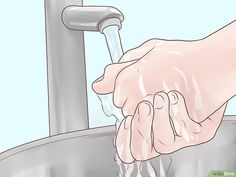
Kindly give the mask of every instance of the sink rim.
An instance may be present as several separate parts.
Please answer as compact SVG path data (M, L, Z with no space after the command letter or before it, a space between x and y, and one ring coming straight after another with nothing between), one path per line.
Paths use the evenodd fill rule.
M110 133L115 135L115 131L116 129L115 125L110 125L106 126L98 127L88 129L75 131L66 133L64 133L43 138L28 142L12 148L7 150L0 153L0 162L9 157L27 150L48 144L49 144L61 141L85 136L106 134ZM223 121L229 121L236 122L236 116L234 115L226 115L223 117Z
M114 134L115 134L115 125L108 125L110 126L105 126L92 128L83 130L74 131L66 133L64 133L43 138L28 142L12 148L7 150L0 153L0 162L7 158L19 153L29 150L33 148L37 148L37 147L61 141L81 137L93 135L100 135L109 133Z

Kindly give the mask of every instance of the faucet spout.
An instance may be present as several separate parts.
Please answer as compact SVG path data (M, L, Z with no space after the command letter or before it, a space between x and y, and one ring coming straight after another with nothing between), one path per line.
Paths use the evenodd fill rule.
M117 9L113 7L107 6L76 6L72 5L74 6L69 6L63 9L62 16L62 20L65 26L70 29L72 30L85 31L99 31L103 34L103 29L107 27L108 26L115 25L119 27L120 30L121 26L121 22L125 19L122 13Z

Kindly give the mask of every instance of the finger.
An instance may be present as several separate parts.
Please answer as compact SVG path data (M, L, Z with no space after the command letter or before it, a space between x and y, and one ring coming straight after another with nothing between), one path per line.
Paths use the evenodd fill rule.
M176 134L183 137L186 140L184 141L190 142L192 138L192 134L196 134L200 132L201 128L201 125L198 123L194 121L189 117L187 109L184 98L182 94L176 91L170 91L168 94L168 95L170 99L170 116L173 122Z
M189 119L189 117L187 109L183 95L177 91L173 90L169 92L168 91L168 95L170 102L170 116L172 117L179 118L179 120L185 120Z
M154 97L154 119L153 124L154 142L154 146L157 152L162 153L167 153L166 148L174 143L175 138L173 130L171 126L171 124L169 114L169 99L166 93L162 92L158 92Z
M137 59L140 59L150 51L151 51L157 42L158 41L153 39L148 41L147 41L142 44L136 48L130 50L125 53L121 58L119 62L123 62L130 61Z
M131 126L131 152L133 156L136 160L146 160L156 156L159 155L155 150L153 147L152 138L152 130L153 112L153 108L150 102L144 101L143 100L137 107Z
M121 102L122 98L122 96L116 95L114 93L114 96L116 96L116 103L121 103L116 105L118 105L121 106L119 105L123 105L120 107L122 107L122 111L123 115L127 116L128 115L134 115L137 105L133 103L138 103L143 102L141 101L145 99L139 94L132 93L134 94L128 94L130 95L126 94L130 97L124 101L124 104L120 104L123 103ZM120 96L121 97L119 101L117 100ZM124 94L123 97L125 96Z
M201 133L199 137L199 141L202 142L206 142L212 139L215 135L222 121L226 107L227 103L224 104L224 105L217 110L210 116L205 120L202 123L201 121L202 130L201 128Z
M122 108L123 110L124 104L125 104L127 100L136 100L136 96L137 97L139 98L140 97L139 93L139 89L137 88L138 84L138 82L137 77L139 76L138 69L139 69L135 62L134 64L131 65L123 69L119 74L116 79L115 83L115 87L113 97L114 104L118 107ZM136 110L136 107L139 102L132 102ZM131 99L131 98L135 98L135 99ZM142 101L143 99L139 100Z
M131 124L132 118L131 116L127 116L129 117L123 119L122 123L121 123L116 136L116 141L115 143L118 156L119 156L120 160L126 163L132 163L134 160L133 156L131 155L130 144L131 136L130 138Z
M170 116L174 126L174 131L178 136L182 136L182 130L184 126L186 129L185 121L182 120L186 118L184 117L188 117L184 103L184 99L181 96L181 95L174 91L170 91L168 94L170 101Z
M186 107L184 98L179 92L175 91L170 91L168 94L169 99L170 103L169 104L170 116L173 123L173 125L174 133L178 135L175 136L174 142L170 145L165 147L165 149L166 153L170 153L185 147L193 145L198 144L198 142L194 141L194 133L191 132L194 131L199 131L201 127L198 123L192 121L188 115L187 109Z
M119 73L125 68L135 63L137 61L128 61L130 62L117 63L108 65L104 70L104 72L103 76L99 77L98 79L93 82L92 87L94 91L98 94L107 94L113 92L116 78Z
M170 147L169 151L173 152L180 149L184 147L186 147L199 144L204 143L211 140L214 137L217 130L218 129L223 117L226 106L226 104L223 105L223 106L214 112L211 116L201 123L201 125L199 133L189 134L190 136L190 141L186 141L186 137L185 139L184 136L176 136L176 139L174 145L171 147Z

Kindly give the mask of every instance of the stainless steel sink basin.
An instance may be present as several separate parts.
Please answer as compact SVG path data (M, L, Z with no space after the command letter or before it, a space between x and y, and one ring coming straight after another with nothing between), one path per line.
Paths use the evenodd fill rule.
M78 177L118 177L119 169L117 164L114 159L116 155L113 145L113 138L115 134L115 126L107 126L109 127L104 127L62 134L42 139L22 145L7 151L0 154L0 176L5 177ZM236 169L236 117L230 116L225 116L223 121L214 139L207 143L197 146L186 148L169 155L161 156L151 160L158 177L160 170L160 157L161 159L166 173L166 177L205 177L212 170L223 170ZM136 172L135 168L131 176L135 176ZM142 176L148 177L148 173Z

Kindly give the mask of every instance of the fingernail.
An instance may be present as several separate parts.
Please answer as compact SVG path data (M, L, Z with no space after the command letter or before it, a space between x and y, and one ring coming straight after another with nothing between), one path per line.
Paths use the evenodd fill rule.
M164 99L161 95L157 94L156 93L154 100L156 110L157 109L162 109L164 104Z
M150 95L145 96L144 100L150 102L152 104L153 104L153 100L154 96L153 94L148 94Z
M168 94L170 101L171 105L172 103L173 105L178 103L178 94L177 96L176 92L172 91L171 90Z
M147 103L147 102L143 102L139 104L138 111L139 115L145 116L149 116L151 112L151 108L150 104Z

